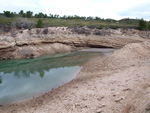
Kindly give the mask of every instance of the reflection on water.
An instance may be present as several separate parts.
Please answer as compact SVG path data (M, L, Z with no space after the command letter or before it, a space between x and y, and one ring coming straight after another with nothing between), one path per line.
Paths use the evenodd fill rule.
M30 76L32 74L38 73L40 77L44 77L44 72L54 68L65 67L75 66L77 65L81 66L83 63L87 61L92 57L102 54L103 53L96 53L78 52L72 52L74 53L69 53L53 55L48 55L46 56L33 59L26 59L16 60L0 61L0 72L3 72L3 74L12 73L12 72L14 73L13 75L19 78L21 77L25 77L26 78Z
M86 62L90 59L99 55L104 55L101 53L97 53L91 52L93 53L87 52L72 52L74 53L69 53L53 55L49 55L33 59L10 60L6 61L0 61L0 104L6 104L14 102L19 101L37 96L41 94L65 83L73 79L81 69L81 65Z
M0 104L6 104L18 101L20 101L34 97L35 97L56 87L61 85L75 78L76 74L80 71L81 67L79 66L73 66L71 67L66 67L48 70L49 71L45 71L45 74L43 78L39 77L41 76L37 76L38 74L39 73L31 74L30 73L30 77L24 78L26 77L19 77L21 78L15 77L12 75L15 73L4 74L6 75L2 76L3 80L3 82L0 86Z
M2 82L2 77L0 75L0 85Z

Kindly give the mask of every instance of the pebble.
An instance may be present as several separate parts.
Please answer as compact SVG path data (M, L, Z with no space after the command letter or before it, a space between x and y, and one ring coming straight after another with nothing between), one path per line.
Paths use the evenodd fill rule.
M150 111L150 103L148 103L145 109L147 110L145 111Z
M79 103L75 103L75 106L80 106L80 104Z
M98 101L100 101L105 97L103 96L99 96L101 97L97 98Z
M98 107L101 108L106 107L106 105L104 104L102 104Z
M122 97L118 99L115 99L115 102L121 102L119 101L124 100Z
M96 113L102 113L102 111L103 110L100 109L96 110Z

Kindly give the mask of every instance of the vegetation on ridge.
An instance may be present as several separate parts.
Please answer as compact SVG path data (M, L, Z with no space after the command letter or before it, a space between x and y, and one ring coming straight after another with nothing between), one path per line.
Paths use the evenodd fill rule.
M150 29L150 23L142 19L131 19L127 18L119 20L110 19L106 19L98 17L93 17L89 16L89 17L73 15L75 16L65 16L67 15L62 16L55 14L49 14L49 15L41 13L35 14L31 11L24 12L22 9L19 13L7 11L3 11L5 12L0 14L0 34L1 32L1 31L8 32L13 28L21 29L29 29L37 27L37 28L46 27L63 27L61 26L68 27L79 27L86 26L90 28L94 28L103 29L104 27L107 28L117 29L118 28L133 28L142 30L146 30Z

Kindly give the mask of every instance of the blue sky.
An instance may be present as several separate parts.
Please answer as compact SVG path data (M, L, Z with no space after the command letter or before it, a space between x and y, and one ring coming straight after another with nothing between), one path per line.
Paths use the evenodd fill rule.
M150 0L0 0L0 4L1 4L0 8L0 12L2 12L5 10L9 10L14 12L18 12L21 10L27 11L30 10L36 13L42 12L47 14L49 15L50 13L54 14L58 14L62 16L65 15L76 15L74 14L81 16L94 16L92 17L98 16L102 18L111 18L115 19L128 18L126 17L133 18L143 18L147 20L150 20Z

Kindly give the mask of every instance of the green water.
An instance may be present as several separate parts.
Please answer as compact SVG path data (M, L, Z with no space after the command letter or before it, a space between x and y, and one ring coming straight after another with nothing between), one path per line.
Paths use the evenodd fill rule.
M104 56L104 53L98 52L71 52L73 53L68 53L52 55L48 55L41 57L33 59L10 60L6 61L0 61L0 104L7 104L15 102L21 101L35 97L40 95L50 90L70 81L70 80L74 79L81 69L83 64L88 61L92 58L98 56Z

